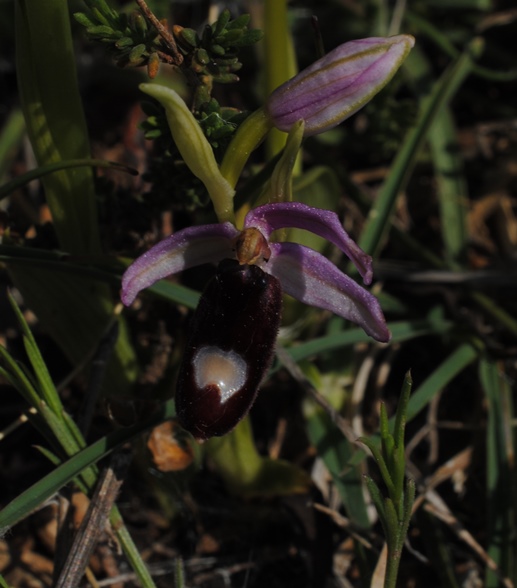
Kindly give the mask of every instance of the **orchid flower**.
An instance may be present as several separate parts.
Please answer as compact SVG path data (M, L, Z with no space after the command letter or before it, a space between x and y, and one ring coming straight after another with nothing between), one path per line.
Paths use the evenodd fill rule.
M248 156L272 126L291 132L291 146L296 152L302 137L322 132L336 125L359 109L391 79L413 45L414 39L406 34L387 39L371 38L344 44L273 92L265 106L249 117L238 129L219 168L208 142L194 117L180 97L171 89L145 83L141 89L161 102L165 109L173 138L184 161L205 186L212 200L219 223L185 228L166 238L136 260L123 275L121 297L124 305L130 305L141 291L159 280L188 268L207 263L219 263L217 273L207 286L194 316L178 378L176 397L177 414L182 425L200 440L228 433L249 410L270 364L280 319L283 292L309 305L328 310L362 327L367 334L381 342L388 342L390 334L377 299L318 252L298 243L273 241L270 236L278 229L297 228L312 232L337 246L353 263L366 285L372 282L372 260L346 233L336 213L297 202L274 202L250 210L245 217L242 230L235 227L233 204L234 188ZM279 161L278 177L271 185L281 187L290 182L291 164Z
M370 284L372 279L372 267L371 258L359 248L343 228L336 214L330 211L311 207L297 202L267 204L252 210L246 215L242 232L229 222L191 227L181 230L162 241L138 258L125 272L122 282L122 300L125 305L130 305L140 291L161 279L191 267L206 263L216 263L224 259L237 259L241 264L256 265L265 272L277 278L284 292L307 304L328 310L361 326L367 334L379 341L389 341L390 335L377 299L318 252L297 243L269 241L272 232L278 229L293 227L308 230L336 245L353 263L366 284Z

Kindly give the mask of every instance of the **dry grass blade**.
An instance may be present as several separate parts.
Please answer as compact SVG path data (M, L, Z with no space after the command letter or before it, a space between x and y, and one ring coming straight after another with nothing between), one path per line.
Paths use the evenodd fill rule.
M131 453L116 453L111 459L110 465L106 468L100 477L96 490L86 514L77 533L55 586L55 588L73 588L79 585L81 579L85 572L86 566L100 535L105 528L112 507L122 484L125 472L131 460Z
M383 588L385 579L388 553L387 544L385 543L381 552L378 560L373 574L371 583L370 588Z
M450 510L445 502L434 488L449 479L453 479L466 470L471 463L472 455L472 448L468 447L442 465L425 484L425 489L416 500L413 507L413 513L424 504L423 508L448 526L456 536L472 549L472 550L488 568L499 574L502 585L506 588L514 588L513 582L508 578L501 577L496 563ZM408 470L416 480L422 477L413 465L408 464Z
M474 551L487 567L497 573L498 571L498 566L471 534L452 513L437 493L433 492L432 497L433 503L429 502L424 506L425 510L439 519L443 522L465 543ZM513 582L508 578L504 578L500 577L500 581L505 588L514 588Z

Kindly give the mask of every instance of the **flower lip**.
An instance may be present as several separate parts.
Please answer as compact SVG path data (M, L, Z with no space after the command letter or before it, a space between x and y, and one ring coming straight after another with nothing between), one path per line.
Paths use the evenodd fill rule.
M336 48L275 90L268 99L266 109L276 127L286 133L297 120L305 120L305 136L321 133L335 126L353 114L363 106L388 83L400 66L414 44L414 38L409 35L400 35L383 39L375 37L351 41Z

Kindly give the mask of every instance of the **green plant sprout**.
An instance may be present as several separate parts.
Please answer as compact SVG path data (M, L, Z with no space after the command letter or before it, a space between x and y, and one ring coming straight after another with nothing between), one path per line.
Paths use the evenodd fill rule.
M405 485L405 454L404 435L407 416L407 409L412 386L411 376L408 371L405 378L393 426L390 433L390 425L385 405L381 402L380 411L380 449L376 442L371 439L364 437L357 439L370 450L378 467L388 495L384 497L382 491L370 475L364 475L365 481L383 528L386 539L387 549L387 558L384 588L395 588L404 543L410 522L415 495L415 482L408 478Z

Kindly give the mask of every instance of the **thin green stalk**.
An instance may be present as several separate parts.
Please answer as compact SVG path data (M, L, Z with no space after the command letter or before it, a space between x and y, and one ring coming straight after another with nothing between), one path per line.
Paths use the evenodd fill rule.
M395 521L396 525L392 530L393 536L387 540L388 549L386 571L384 584L384 588L396 588L399 568L405 539L406 538L412 511L412 507L414 502L416 487L413 480L408 480L404 494L403 517ZM393 504L392 520L395 513L395 508Z
M385 508L388 528L390 529L386 538L388 551L387 555L384 588L396 588L397 584L397 579L401 556L401 551L398 545L398 532L399 523L395 507L390 499L388 497L385 501Z
M250 115L239 127L233 137L226 151L222 162L220 166L220 171L222 175L229 183L233 187L235 187L245 165L248 160L251 153L263 140L272 127L272 123L265 110L262 107Z
M270 93L297 73L292 39L289 26L288 17L287 0L265 0L264 11L265 30L264 43L264 62L266 98ZM284 147L286 140L286 134L274 128L268 136L266 144L268 159L275 156Z
M516 492L515 451L512 422L514 415L511 390L505 374L501 370L503 366L488 358L483 358L480 363L479 370L480 379L485 393L487 408L486 445L487 449L486 462L487 477L486 481L487 497L487 552L497 564L499 573L486 569L485 586L488 588L496 588L501 585L501 576L510 578L515 569L516 540L514 531L517 515L515 498Z

